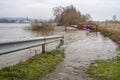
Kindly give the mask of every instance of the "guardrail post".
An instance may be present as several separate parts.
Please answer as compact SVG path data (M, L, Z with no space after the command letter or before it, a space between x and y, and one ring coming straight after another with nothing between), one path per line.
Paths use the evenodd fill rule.
M45 53L45 44L42 44L42 53Z
M60 43L57 48L58 48L64 44L64 37L62 37L62 40L61 38Z

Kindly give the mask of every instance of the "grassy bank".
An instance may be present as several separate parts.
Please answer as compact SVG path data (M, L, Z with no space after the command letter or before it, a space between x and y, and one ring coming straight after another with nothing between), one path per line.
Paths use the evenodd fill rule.
M97 60L89 66L88 70L87 71L88 74L95 80L120 80L120 54L118 54L118 56L110 60ZM111 23L113 24L109 23L111 24L107 24L107 27L106 24L104 24L100 25L100 29L99 29L100 31L103 35L108 37L114 41L119 45L120 45L120 35L119 37L120 33L120 24L115 24ZM117 50L120 50L120 46L118 46Z
M24 62L21 62L13 66L8 67L4 68L1 70L0 71L0 80L39 80L48 73L53 70L58 63L63 60L64 54L62 51L50 51L52 52L48 52L44 54L39 54L35 56L34 56L30 59Z
M105 61L106 60L97 60L93 63L92 63L87 71L88 74L90 74L90 78L91 77L95 80L120 80L120 57L119 56L115 58L114 59Z
M111 39L119 45L120 45L120 23L103 23L105 24L100 24L99 29L101 33L105 36L109 37Z

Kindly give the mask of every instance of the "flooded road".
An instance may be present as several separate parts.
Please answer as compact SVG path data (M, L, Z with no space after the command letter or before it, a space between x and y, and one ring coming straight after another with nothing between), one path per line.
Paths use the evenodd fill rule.
M42 78L42 80L91 80L84 72L89 65L89 64L95 60L100 59L110 59L115 56L116 56L116 51L117 45L112 41L108 38L104 37L99 33L98 33L97 37L95 33L90 33L87 31L75 31L73 32L68 32L64 34L65 38L65 45L63 46L65 49L65 57L64 61L59 64L54 71L46 76L47 77Z
M47 77L42 78L42 80L88 80L90 79L84 72L89 65L89 64L95 60L100 59L110 59L115 56L116 56L116 50L117 46L113 41L108 38L102 36L99 32L97 36L96 37L96 33L89 33L89 31L79 30L69 30L68 32L64 32L64 25L62 30L59 29L59 26L54 32L54 34L57 35L64 35L64 39L65 41L64 45L60 48L65 50L65 57L64 61L59 64L54 71L46 76ZM9 54L0 56L0 68L18 63L18 62L26 60L33 56L37 53L41 53L41 46L39 47L34 48L16 52ZM8 27L11 25L9 23L8 26L4 27L1 26L0 29L0 39L8 39L12 38L15 39L15 38L19 39L35 37L41 36L41 34L39 33L35 33L24 30L24 27L21 26L21 23L19 27L16 27L18 24L12 27ZM47 45L46 48L47 51L55 49L59 42L57 42L57 44L55 43ZM12 23L11 26L13 25ZM5 23L4 25L6 25Z

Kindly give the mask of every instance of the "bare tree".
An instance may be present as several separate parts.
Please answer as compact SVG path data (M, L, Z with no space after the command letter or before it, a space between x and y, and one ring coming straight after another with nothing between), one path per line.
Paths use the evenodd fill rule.
M89 15L91 14L81 15L81 12L76 10L76 8L72 5L65 7L59 7L61 6L53 8L54 13L55 17L55 20L61 25L66 24L64 23L73 24L78 24L82 22L88 22L92 20L91 16Z
M54 8L53 9L54 14L55 18L55 20L58 24L59 23L62 11L63 11L63 7L59 6Z

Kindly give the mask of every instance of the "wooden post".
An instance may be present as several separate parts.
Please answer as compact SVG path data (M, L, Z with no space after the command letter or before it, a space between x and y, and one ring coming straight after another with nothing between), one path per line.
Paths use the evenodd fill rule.
M42 53L45 53L45 44L42 44Z

